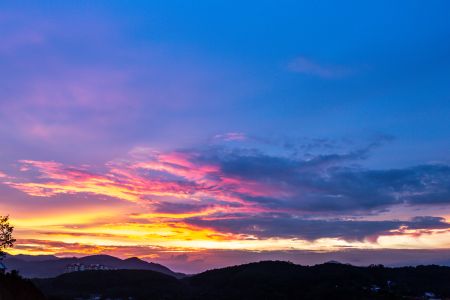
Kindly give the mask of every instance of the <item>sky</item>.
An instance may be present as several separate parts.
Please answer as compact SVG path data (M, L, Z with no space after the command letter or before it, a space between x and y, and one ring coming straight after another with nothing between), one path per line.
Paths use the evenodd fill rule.
M15 254L74 256L109 254L124 258L134 256L164 264L178 271L193 273L216 267L266 259L280 259L309 264L335 259L356 264L384 263L393 265L450 262L450 1L382 1L358 3L349 1L175 1L0 1L0 215L9 215L15 228L16 246L8 252Z

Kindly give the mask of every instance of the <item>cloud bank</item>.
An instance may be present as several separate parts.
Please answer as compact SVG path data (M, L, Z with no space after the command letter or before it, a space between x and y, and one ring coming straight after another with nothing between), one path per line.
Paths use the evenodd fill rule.
M4 183L29 195L39 197L50 197L58 195L83 194L119 199L141 207L140 212L129 215L133 222L145 224L155 222L181 225L185 228L203 228L224 236L230 234L237 239L293 239L311 241L329 238L346 241L376 242L379 236L402 235L414 236L447 232L450 228L445 218L433 216L409 215L399 219L369 219L396 206L425 207L450 204L450 166L445 164L427 164L398 169L387 169L375 170L364 168L361 164L381 142L377 141L356 149L332 153L301 155L281 149L265 149L263 145L249 147L245 145L245 139L232 140L232 145L225 143L164 152L146 148L136 148L125 158L111 161L102 167L84 166L70 166L55 162L20 160L20 171L17 177L3 177Z

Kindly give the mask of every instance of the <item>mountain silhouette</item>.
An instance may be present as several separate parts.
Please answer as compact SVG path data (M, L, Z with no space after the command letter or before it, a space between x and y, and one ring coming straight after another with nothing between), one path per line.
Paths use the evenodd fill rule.
M95 255L78 258L60 258L49 256L37 256L17 255L19 256L8 255L4 260L5 265L11 270L17 270L23 277L30 278L51 278L65 273L68 265L75 264L91 265L96 264L102 265L112 269L150 270L173 276L178 278L184 276L184 274L174 272L168 268L160 264L149 262L147 262L135 257L122 260L122 259L113 256L105 255Z

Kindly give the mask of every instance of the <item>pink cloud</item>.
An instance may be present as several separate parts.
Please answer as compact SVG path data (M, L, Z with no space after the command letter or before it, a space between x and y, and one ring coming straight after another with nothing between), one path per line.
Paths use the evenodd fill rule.
M267 209L246 201L237 195L241 194L255 197L276 195L279 191L269 186L259 182L229 177L222 173L219 165L208 163L200 163L195 161L196 153L173 152L161 153L148 150L149 156L143 156L139 159L132 155L128 159L112 161L106 164L106 170L96 171L91 168L70 166L55 162L25 160L21 161L22 179L8 179L3 182L32 196L49 197L61 194L71 194L84 193L112 197L131 202L148 205L160 203L167 201L179 203L208 203L208 207L197 211L193 214L189 211L190 215L209 216L225 213L240 212L245 211L251 213L267 211ZM182 218L185 213L182 208L179 213Z

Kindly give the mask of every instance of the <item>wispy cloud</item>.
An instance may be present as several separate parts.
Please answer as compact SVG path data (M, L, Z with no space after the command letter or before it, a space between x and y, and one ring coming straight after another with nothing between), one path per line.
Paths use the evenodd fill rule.
M246 134L238 132L229 132L231 133L219 134L214 136L215 140L216 139L227 141L242 141L247 139L247 138Z
M356 71L351 68L346 66L327 64L320 63L305 57L301 56L291 61L288 65L288 69L293 72L298 73L314 76L327 79L335 79L345 77L352 74Z

